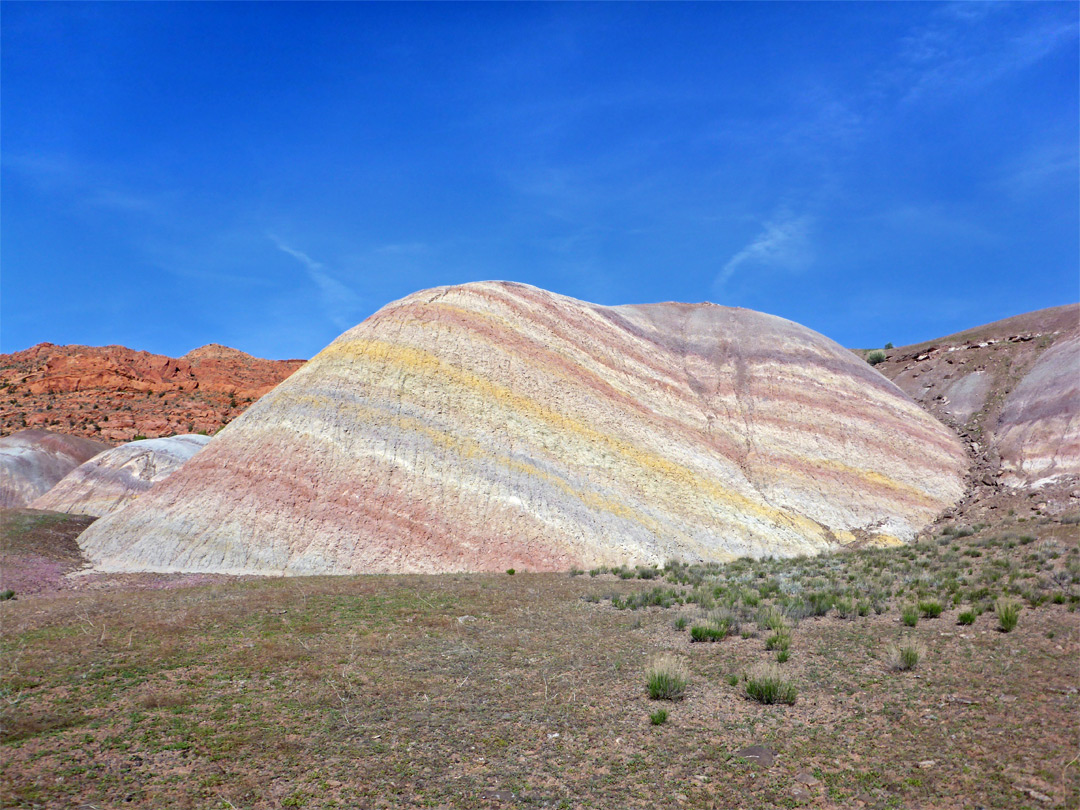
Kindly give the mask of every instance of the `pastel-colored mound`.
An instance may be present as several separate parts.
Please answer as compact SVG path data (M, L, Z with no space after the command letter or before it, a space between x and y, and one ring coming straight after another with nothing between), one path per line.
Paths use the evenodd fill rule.
M1080 336L1074 335L1059 341L1046 351L1005 400L995 433L1005 484L1038 486L1066 476L1080 476Z
M423 291L391 304L343 335L231 424L181 470L125 509L96 523L79 538L86 554L102 570L170 570L301 574L525 569L563 570L576 566L812 553L850 543L904 541L962 494L966 457L956 437L854 354L803 326L762 313L707 304L662 304L605 308L518 284L490 282Z
M79 437L33 429L20 431L9 436L0 437L0 507L24 507L50 489L71 471L92 457L109 448L108 444Z
M202 435L181 435L172 437L131 442L99 454L73 470L51 489L32 503L32 508L101 517L114 512L175 472L209 441L209 437Z

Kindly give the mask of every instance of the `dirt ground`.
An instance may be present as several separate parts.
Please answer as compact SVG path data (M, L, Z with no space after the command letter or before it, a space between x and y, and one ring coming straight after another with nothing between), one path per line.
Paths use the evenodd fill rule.
M1077 764L1080 565L1075 518L1014 519L1010 527L981 528L969 537L945 532L916 548L858 552L807 561L741 563L681 581L613 573L338 577L279 579L93 575L71 578L0 603L2 728L1 796L4 807L357 808L722 808L733 807L1076 808L1080 789ZM794 593L833 593L838 602L822 616L792 617L790 657L779 669L798 691L794 705L763 705L747 697L744 675L756 664L776 660L752 614ZM645 665L660 652L673 652L690 670L686 696L676 703L648 699ZM740 629L719 643L694 643L675 620L702 621L713 599L742 618ZM909 602L937 595L943 614L906 628L900 615ZM991 603L1010 593L1023 605L1016 630L1001 633ZM921 644L922 655L913 671L892 668L889 644ZM615 607L658 587L676 595L671 607ZM17 581L19 558L7 544L4 581ZM770 749L772 764L740 755L751 744ZM956 623L962 610L984 610L970 626ZM663 706L669 719L655 726L649 716ZM59 540L51 556L68 553Z

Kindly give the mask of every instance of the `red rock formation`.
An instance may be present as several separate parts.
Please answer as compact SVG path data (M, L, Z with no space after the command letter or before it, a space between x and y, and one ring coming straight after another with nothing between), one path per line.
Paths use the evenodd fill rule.
M27 427L52 428L66 433L110 441L127 441L138 435L150 438L201 431L212 433L244 411L248 405L295 371L304 362L300 360L273 361L256 358L239 351L212 344L195 350L178 359L120 347L59 346L43 343L21 352L0 356L0 436Z

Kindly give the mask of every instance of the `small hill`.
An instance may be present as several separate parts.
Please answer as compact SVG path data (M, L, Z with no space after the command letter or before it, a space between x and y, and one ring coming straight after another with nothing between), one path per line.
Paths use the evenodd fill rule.
M110 448L109 444L84 438L53 433L42 430L22 430L13 435L0 438L0 507L23 507L50 489L70 472L89 459Z
M200 435L181 435L172 437L145 440L127 443L99 454L73 470L47 492L35 500L30 506L35 509L100 517L114 512L175 472L209 441L209 437Z
M703 303L603 307L518 284L492 282L428 290L391 304L343 335L241 416L183 468L123 510L94 524L79 540L87 555L104 570L320 573L529 569L565 570L573 566L795 555L854 545L904 542L963 494L967 459L957 438L853 353L803 326L761 313Z
M974 460L967 506L975 508L968 516L984 520L986 509L1014 508L1031 494L1034 505L1054 502L1059 510L1077 506L1080 481L1080 305L1074 304L1019 315L931 341L887 350L885 361L874 366L964 439Z
M43 343L21 352L0 356L0 434L8 434L25 427L44 428L115 443L132 440L136 436L151 438L203 431L212 434L245 410L249 404L283 380L304 363L300 360L264 360L218 345L205 346L177 359L118 346L96 347Z

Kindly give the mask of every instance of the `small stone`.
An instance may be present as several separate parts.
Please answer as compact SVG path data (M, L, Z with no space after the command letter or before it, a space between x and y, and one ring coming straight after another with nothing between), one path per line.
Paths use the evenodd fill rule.
M791 792L791 796L795 801L802 802L809 800L812 796L808 791L801 787L795 786Z
M797 773L795 777L795 781L804 785L809 786L820 784L820 781L814 775L809 772L804 770Z
M735 756L747 760L752 764L756 764L768 769L775 762L776 752L763 746L757 745L752 745L736 752Z
M1022 789L1022 792L1029 796L1031 798L1043 803L1052 803L1053 799L1049 796L1033 789Z
M923 760L918 763L918 767L921 769L933 769L936 765L936 761L932 760Z

